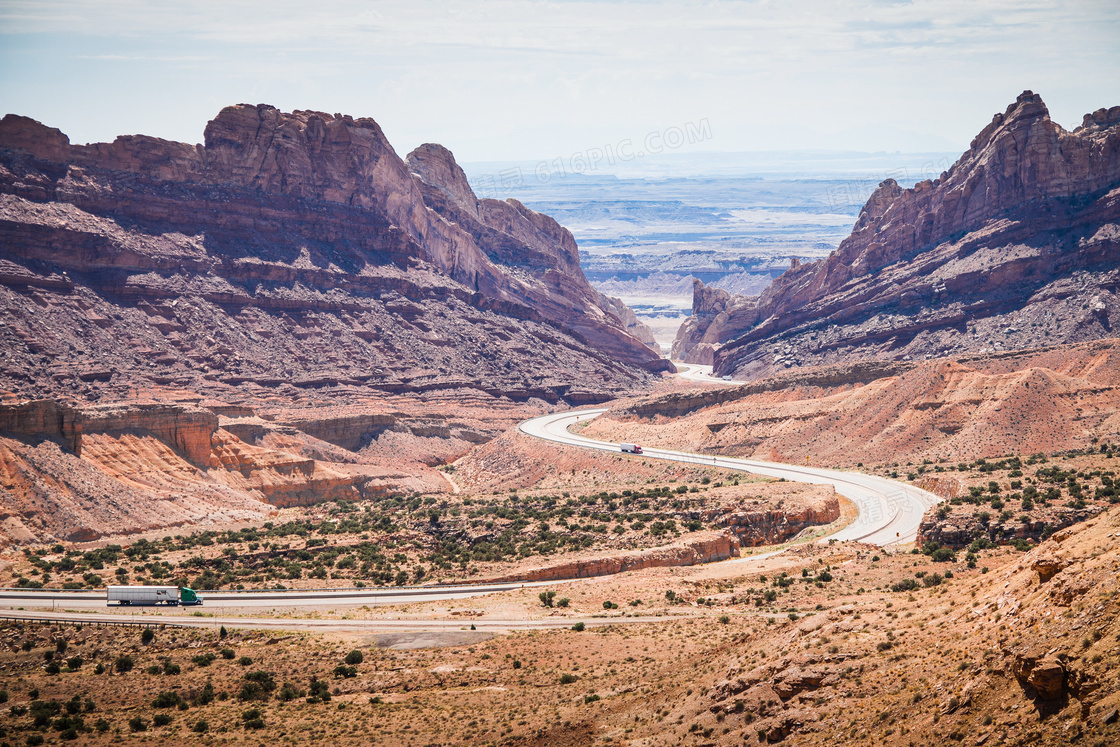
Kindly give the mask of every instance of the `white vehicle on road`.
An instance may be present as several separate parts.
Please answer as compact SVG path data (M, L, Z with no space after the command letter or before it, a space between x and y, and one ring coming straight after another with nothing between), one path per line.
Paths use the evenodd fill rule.
M170 606L202 604L203 600L191 589L185 587L169 586L107 586L107 604L134 606L168 605Z

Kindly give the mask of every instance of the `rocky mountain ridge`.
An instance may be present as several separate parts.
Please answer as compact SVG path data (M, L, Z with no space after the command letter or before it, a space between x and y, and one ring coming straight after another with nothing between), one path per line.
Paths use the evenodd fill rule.
M0 122L0 295L3 299L0 387L20 396L123 399L132 390L196 392L236 401L269 392L289 398L303 388L340 387L375 393L467 388L501 397L598 401L669 366L630 332L642 333L621 308L591 289L580 271L572 235L549 218L516 204L481 200L483 220L464 228L434 196L457 189L464 203L473 197L446 149L439 152L445 170L416 173L396 155L374 120L306 111L283 113L267 105L226 107L206 127L204 145L190 145L141 136L120 137L112 143L72 146L65 134L24 117L8 115Z
M1052 122L1040 97L1028 90L978 134L965 154L942 177L904 189L888 178L866 203L851 234L827 259L793 266L758 297L733 296L695 283L693 316L681 327L672 356L690 362L714 364L716 373L752 379L795 366L827 364L860 358L899 361L963 353L1019 349L1109 337L1120 319L1120 107L1097 110L1071 133Z

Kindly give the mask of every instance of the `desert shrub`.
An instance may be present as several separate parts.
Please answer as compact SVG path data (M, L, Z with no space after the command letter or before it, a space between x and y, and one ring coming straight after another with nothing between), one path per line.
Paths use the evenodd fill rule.
M277 694L277 699L283 702L288 702L304 696L304 691L299 688L292 682L285 682Z
M348 666L344 664L339 664L334 668L333 673L334 677L339 678L351 678L357 676L357 669L352 666Z
M220 650L220 654L222 658L227 660L231 660L235 658L236 654L234 650L230 648L224 648Z
M312 676L309 687L308 703L329 702L331 698L329 686L327 682L316 677Z
M199 667L208 667L217 657L216 655L210 652L200 654L192 657L192 662Z
M582 621L576 623L572 626L571 630L578 632L581 632L585 630L585 625Z
M207 721L203 720L199 720L194 724L192 725L191 730L197 733L207 733L209 730L209 725Z
M957 557L955 552L949 548L942 547L933 552L930 557L935 562L955 562Z
M155 726L167 726L172 722L173 718L170 714L164 713L158 713L153 718L153 722Z
M911 591L919 588L919 584L915 579L909 578L905 578L891 585L891 590L895 592Z
M728 624L730 621L730 617L727 615L721 615L718 620L720 624Z
M114 669L120 673L124 673L130 671L134 668L134 662L130 655L124 655L117 658L114 662Z
M556 606L558 607L565 608L569 607L570 603L570 599L565 597L560 599L556 600Z
M129 728L134 732L146 731L147 727L147 723L141 716L135 716L128 721Z
M549 590L550 591L543 591L537 594L542 606L550 608L553 607L553 601L557 592Z
M181 696L176 692L166 691L159 694L152 702L153 708L172 708L177 707L182 701Z
M252 665L253 661L251 657L247 656L243 656L238 659L239 665L244 666L248 666Z
M203 688L195 699L196 704L201 705L207 705L214 701L215 697L215 692L212 683L207 682Z
M276 684L270 673L263 671L254 671L246 674L237 698L242 701L257 700L267 700L276 688Z
M923 577L922 582L926 587L932 587L942 584L943 578L940 574L934 573Z
M356 649L349 652L346 656L344 661L348 665L357 665L362 663L364 659L363 653L359 650Z
M143 644L147 644L151 643L154 639L154 632L149 628L145 628L141 634L141 641Z
M560 684L570 684L578 681L579 677L571 673L563 673L559 679Z
M101 733L105 733L111 728L111 724L105 719L101 717L94 725L94 729Z

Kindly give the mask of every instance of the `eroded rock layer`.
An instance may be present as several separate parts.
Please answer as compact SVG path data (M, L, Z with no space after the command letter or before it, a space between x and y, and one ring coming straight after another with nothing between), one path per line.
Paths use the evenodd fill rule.
M733 296L695 284L693 317L682 327L674 347L674 357L715 366L716 374L756 379L782 369L864 359L904 361L961 353L1020 349L1113 336L1120 313L1120 106L1092 113L1071 133L1052 122L1040 97L1027 90L975 138L969 150L940 178L903 189L891 179L883 182L864 207L850 236L825 260L792 267L758 297Z
M205 130L205 145L186 145L138 135L86 146L71 145L64 133L12 114L0 121L0 331L0 388L27 396L64 395L93 401L107 394L118 400L130 389L169 387L204 393L279 391L341 385L395 393L461 388L524 399L598 401L667 367L620 309L592 289L580 270L573 236L554 221L513 201L476 200L449 151L426 145L433 157L407 164L396 155L374 120L302 111L283 113L272 107L240 105L224 108Z
M0 406L0 546L64 540L81 541L180 526L260 521L275 514L276 509L333 500L381 496L390 493L448 490L445 480L424 465L399 461L395 467L331 461L334 454L318 454L316 459L285 443L278 449L246 442L219 425L226 419L204 407L155 403L102 405L76 408L47 399Z

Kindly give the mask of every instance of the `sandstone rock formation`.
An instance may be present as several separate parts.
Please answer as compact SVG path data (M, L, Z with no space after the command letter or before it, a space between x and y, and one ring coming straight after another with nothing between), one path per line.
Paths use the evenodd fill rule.
M792 539L808 528L825 526L841 517L839 499L833 495L824 499L796 506L726 512L707 517L714 525L728 528L735 536L742 547L754 547L781 543Z
M186 391L236 401L272 392L288 397L318 387L343 387L374 393L460 389L523 399L599 401L669 366L634 335L633 320L587 285L570 232L517 202L477 201L448 151L424 145L408 165L396 155L374 120L304 111L283 113L268 105L225 107L206 128L204 145L186 145L138 135L86 146L71 145L64 134L26 118L8 114L0 123L0 300L0 389L26 396L67 396L85 400L134 398L136 389Z
M1011 353L972 355L912 363L867 362L792 370L747 384L680 391L633 399L592 421L585 435L606 440L635 442L648 446L794 462L854 466L861 462L873 463L972 460L978 458L1086 448L1096 440L1114 443L1120 436L1120 342L1112 339Z
M549 581L565 580L609 575L648 568L687 566L724 560L738 555L739 542L732 534L720 532L693 537L686 541L664 547L630 552L614 556L574 560L554 565L530 569L516 575L486 580L486 583Z
M693 316L681 327L673 356L697 363L714 363L716 373L754 379L785 368L861 359L902 361L962 353L1019 349L1112 336L1120 317L1120 106L1092 113L1071 133L1052 122L1040 97L1027 90L975 138L969 150L941 177L903 190L892 179L884 181L864 206L851 235L825 260L792 267L758 297L732 297L696 284Z
M211 410L187 405L143 404L73 407L48 400L0 406L0 545L80 541L176 526L259 520L274 514L277 508L400 492L445 490L448 486L434 473L414 464L404 472L367 465L338 464L245 442L219 425L221 419Z

